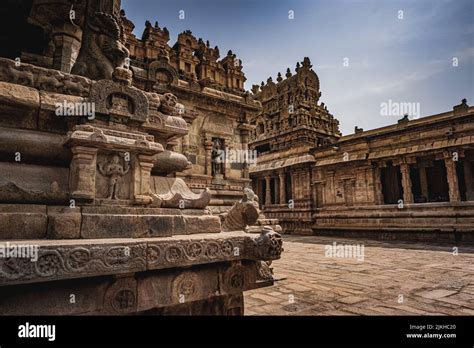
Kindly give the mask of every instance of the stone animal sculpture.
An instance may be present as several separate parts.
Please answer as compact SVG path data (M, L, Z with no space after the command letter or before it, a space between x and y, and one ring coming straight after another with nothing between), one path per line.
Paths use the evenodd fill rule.
M100 12L96 12L89 20L84 35L82 44L77 61L73 67L72 72L74 74L85 76L94 80L107 79L112 79L112 75L116 67L123 67L129 55L129 50L120 42L121 28L116 18L112 15Z
M60 72L53 72L49 71L39 76L37 82L37 87L41 89L48 90L55 90L62 87L63 83L60 80L65 77L63 76L65 75Z
M29 71L25 71L18 69L14 66L12 65L8 65L7 70L7 75L9 75L14 83L16 83L29 86L33 85L34 81L34 79L33 74Z
M231 209L227 212L220 215L222 223L222 231L233 231L246 229L248 225L252 225L258 220L259 214L258 202L254 193L250 188L245 188L243 196L241 200L233 205Z

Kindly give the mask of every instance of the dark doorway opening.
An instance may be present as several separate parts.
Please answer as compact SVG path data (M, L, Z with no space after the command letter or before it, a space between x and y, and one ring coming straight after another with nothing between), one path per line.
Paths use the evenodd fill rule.
M429 202L445 202L449 201L449 189L448 185L447 178L446 168L443 160L435 160L432 167L426 168L427 173L427 178L429 197Z
M387 166L381 169L381 173L382 191L385 204L395 204L403 197L401 181L401 174L399 166L393 166L392 162L387 162Z

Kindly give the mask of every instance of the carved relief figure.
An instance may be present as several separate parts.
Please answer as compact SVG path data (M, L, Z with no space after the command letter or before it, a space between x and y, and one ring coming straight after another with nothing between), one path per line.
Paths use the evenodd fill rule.
M116 67L124 67L126 58L130 55L128 49L120 42L121 28L116 18L109 14L97 12L90 19L87 27L83 36L84 38L77 61L72 70L72 73L85 76L95 80L106 79L111 79L113 72Z
M118 199L118 191L119 187L118 182L119 178L127 174L130 168L128 161L124 161L124 165L120 164L120 159L118 155L113 155L110 161L105 161L98 164L98 168L101 174L105 176L109 177L108 199Z
M213 141L212 151L211 155L212 159L212 174L213 176L220 175L224 175L224 170L225 172L224 166L225 162L224 149L223 142L220 138L215 138Z

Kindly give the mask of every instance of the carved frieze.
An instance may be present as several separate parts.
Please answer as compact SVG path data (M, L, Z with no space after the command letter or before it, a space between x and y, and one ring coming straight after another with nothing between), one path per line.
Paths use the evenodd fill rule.
M218 236L214 238L188 238L179 240L164 238L149 239L139 242L129 240L111 243L87 243L79 241L72 243L64 244L60 242L48 243L41 243L38 247L37 261L25 258L8 257L0 258L0 285L34 282L113 274L137 272L154 269L160 269L233 260L249 259L254 260L256 255L261 255L267 259L276 259L276 253L262 247L265 243L252 240L250 236L240 233L234 235ZM255 246L259 247L262 251L254 250Z
M92 85L89 100L91 103L95 103L95 108L96 112L101 114L125 117L142 123L147 121L149 105L147 96L140 90L134 87L132 87L109 80L100 80Z
M4 58L0 58L0 81L3 81L18 84L43 90L57 93L87 97L93 82L85 77L64 73L57 70L43 68L19 62L19 64L12 60Z

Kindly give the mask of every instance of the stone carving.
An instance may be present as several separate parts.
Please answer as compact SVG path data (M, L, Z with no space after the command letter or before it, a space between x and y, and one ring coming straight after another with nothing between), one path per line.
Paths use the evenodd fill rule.
M172 263L176 263L180 261L183 256L183 252L180 247L176 246L169 246L165 251L165 258L167 262Z
M204 208L209 204L211 197L210 190L207 188L199 194L192 192L181 178L170 178L154 176L152 178L151 188L152 192L150 193L153 199L153 205L156 206L172 208L189 209Z
M51 277L57 274L60 268L64 267L63 261L59 256L58 252L51 251L51 252L44 254L39 258L35 264L36 270L39 275L45 277Z
M64 75L60 72L56 72L52 70L50 70L44 74L39 76L37 80L37 86L41 89L47 90L51 89L55 90L63 85L60 81L60 80Z
M68 266L73 270L80 270L84 269L91 260L91 255L90 250L89 250L85 248L78 248L72 250L67 257L66 262L67 266Z
M165 150L157 156L156 163L154 167L154 172L164 175L167 175L174 172L178 172L183 171L190 168L192 164L185 156L179 153L173 151Z
M206 247L206 252L205 250L206 256L207 256L211 259L217 258L219 256L220 252L219 244L215 242L209 242Z
M145 122L147 119L149 106L148 99L145 93L133 87L128 86L124 84L120 84L110 80L101 80L92 85L89 99L91 103L95 103L96 112L106 115L115 115L124 117L141 122Z
M167 62L167 59L160 60L154 61L149 65L148 70L148 79L155 82L154 88L157 89L165 88L172 84L178 84L178 74L176 70ZM163 49L159 51L162 52L164 57L168 54L167 51Z
M274 232L272 228L266 225L263 229L261 234L253 240L253 245L251 246L253 250L255 257L259 260L269 261L279 259L283 248L282 246L283 242L280 234Z
M105 161L98 164L98 168L101 174L109 178L108 193L107 199L118 199L119 179L127 174L130 168L129 162L124 161L124 165L120 163L120 157L117 155L113 155L109 161Z
M211 155L212 159L212 175L215 176L221 176L225 174L225 156L223 140L218 138L214 138L212 144L212 151Z
M166 114L171 115L175 114L177 105L177 97L174 95L170 93L165 93L164 95L160 95L159 97L160 99L160 103L159 110Z
M123 244L90 244L55 247L56 246L40 247L38 251L38 262L32 262L28 259L16 258L0 258L0 284L7 284L56 279L64 279L120 273L139 272L148 269L162 269L170 266L177 267L186 265L244 259L257 260L273 260L279 258L282 249L280 236L270 229L253 239L247 234L230 239L204 240L183 239L179 241L163 241Z
M222 222L222 227L223 231L233 231L245 229L249 225L254 224L257 220L259 215L258 202L256 201L256 197L253 191L249 188L245 188L243 196L241 200L233 205L233 207L227 212L220 215Z
M115 68L124 66L126 58L130 55L128 49L120 42L121 30L119 23L115 17L109 14L101 12L96 12L89 20L83 35L83 42L76 62L72 69L72 73L88 77L94 80L111 79Z
M244 268L241 263L238 261L232 263L231 267L227 268L226 272L223 272L221 280L222 288L225 293L236 293L240 292L244 290L246 281L245 276L245 272Z
M160 248L158 246L154 245L149 245L151 246L148 246L146 251L147 257L147 263L156 263L160 261L162 256L162 252Z
M199 282L198 277L194 272L184 272L177 276L173 281L171 286L172 290L172 296L177 299L181 303L191 301L200 295L200 286Z
M11 78L11 82L15 83L29 86L33 85L34 82L33 75L30 71L24 71L17 69L12 65L9 64L6 69L6 75L9 75Z
M271 265L271 261L256 261L256 266L258 274L258 280L265 281L273 281L273 269L269 266Z
M42 90L71 95L83 96L88 96L91 84L91 81L85 77L68 74L55 70L42 68L28 64L22 63L18 66L15 66L15 62L9 59L4 58L0 58L0 66L4 68L0 70L0 80L12 83L15 83Z
M106 313L113 314L117 314L126 313L132 311L136 308L137 304L137 284L134 278L126 277L128 278L119 278L107 288L104 298L105 300L105 309Z
M112 306L117 312L128 311L128 310L133 308L135 304L135 293L131 290L126 289L122 289L117 292L113 298L112 305Z
M199 257L203 254L204 247L203 247L202 243L198 242L191 242L186 248L186 254L188 258L192 259L196 259Z
M90 246L50 247L40 247L38 251L38 260L33 262L25 258L4 258L0 259L0 284L21 282L40 281L55 279L61 279L74 278L78 276L109 274L132 271L140 271L146 269L146 263L145 244L125 245L121 246L113 245L99 245L95 244Z
M232 256L234 253L238 255L238 249L234 249L234 245L233 244L230 240L222 240L220 244L221 252L223 255L228 256Z
M201 304L182 305L178 310L203 306L205 301L222 312L242 313L242 292L248 284L245 272L256 262L250 235L239 230L222 234L219 216L209 216L210 190L210 148L203 153L199 136L188 134L189 126L202 112L222 121L213 122L205 139L222 138L219 150L225 147L243 149L251 127L245 115L258 111L249 101L243 90L244 76L235 65L236 56L232 53L220 62L218 49L205 44L200 57L182 51L191 32L184 33L176 50L167 46L168 31L148 26L147 40L154 58L141 63L134 46L133 62L127 60L129 53L122 43L133 37L133 25L120 10L118 0L81 1L73 10L79 17L71 24L68 16L55 16L57 4L50 1L41 2L41 23L25 11L25 21L40 27L50 36L49 45L22 52L21 62L0 58L0 82L3 92L1 126L8 129L0 135L0 141L12 139L12 145L0 146L5 161L0 161L0 202L0 232L4 239L28 239L39 246L37 262L18 258L0 258L0 287L19 285L18 297L14 289L3 290L14 295L16 310L28 307L18 303L40 290L45 297L37 307L51 314L126 314L182 304L181 294L184 302L202 300ZM78 106L94 106L94 118L56 117L57 103ZM177 172L192 173L191 163L206 163L206 173L191 190ZM59 305L67 289L61 285L65 279L75 279L77 294L81 299L79 306ZM228 286L234 290L232 304L227 305L219 278L234 261L243 267L229 274ZM216 184L224 190L237 192L248 177L241 177L233 167L228 178ZM198 82L203 73L212 80L222 80L219 93L202 89ZM185 65L179 73L173 68L178 55ZM242 221L252 220L243 206L240 212ZM60 1L68 15L70 1ZM79 107L75 109L66 116L80 116ZM212 63L207 67L196 65L201 60ZM40 68L22 61L51 67L55 69ZM247 123L247 128L232 129L237 124ZM47 286L30 286L26 284L48 282ZM10 301L1 296L0 307ZM12 159L16 150L22 159ZM27 142L20 147L22 133ZM186 156L173 150L179 146ZM195 52L197 41L190 37ZM201 133L202 125L192 127ZM225 192L233 202L235 195ZM229 226L238 219L226 221Z

